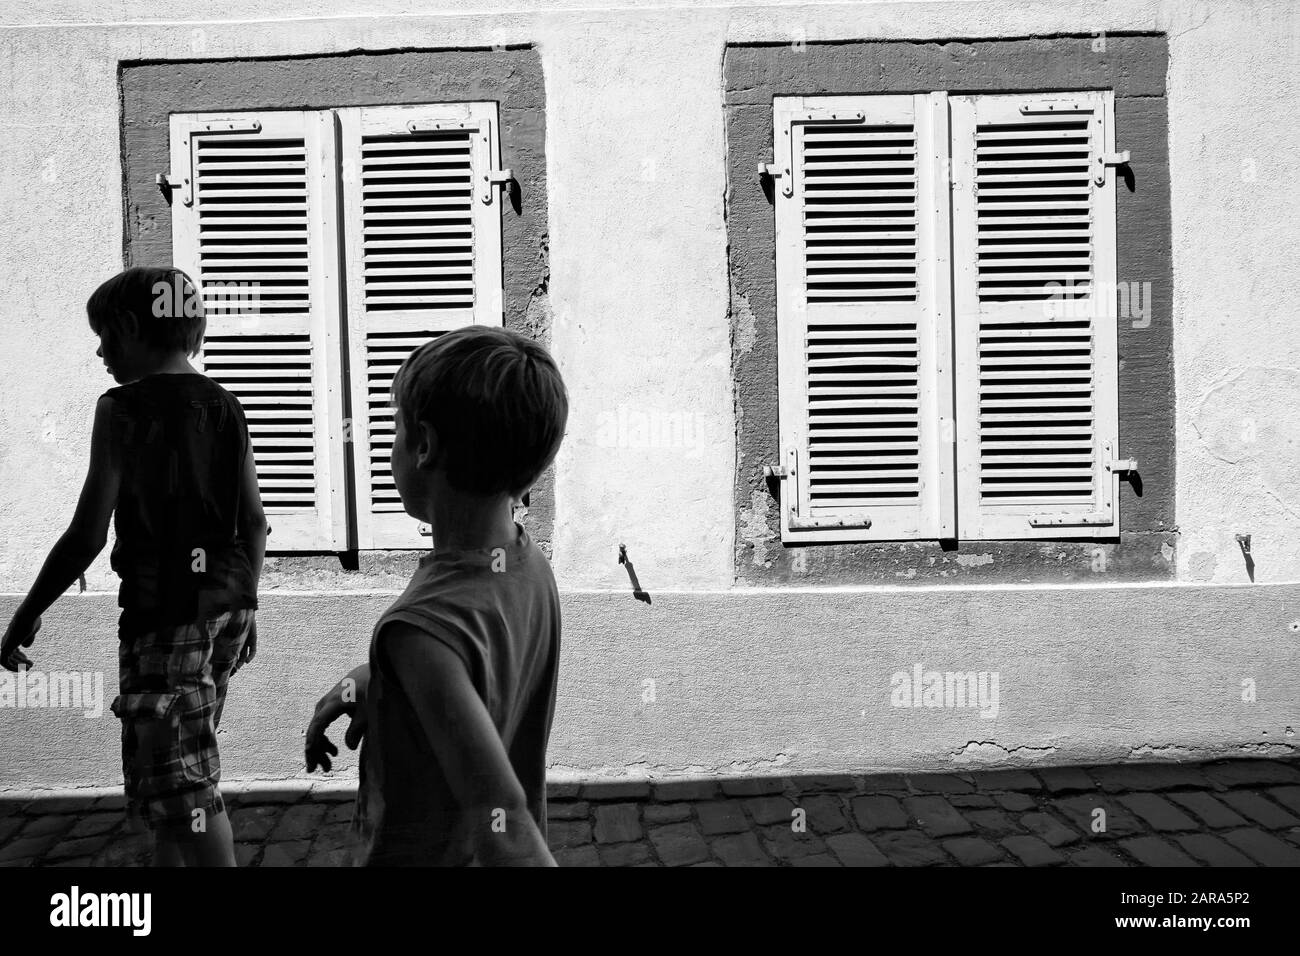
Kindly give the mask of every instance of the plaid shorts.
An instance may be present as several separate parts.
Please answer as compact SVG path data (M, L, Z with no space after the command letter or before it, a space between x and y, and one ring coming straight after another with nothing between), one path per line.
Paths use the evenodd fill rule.
M219 789L220 765L216 733L224 705L229 676L254 624L254 610L240 609L189 624L157 626L145 623L124 612L119 629L120 693L110 707L122 723L123 768L128 817L134 823L156 831L192 830L196 809L212 815L225 810Z

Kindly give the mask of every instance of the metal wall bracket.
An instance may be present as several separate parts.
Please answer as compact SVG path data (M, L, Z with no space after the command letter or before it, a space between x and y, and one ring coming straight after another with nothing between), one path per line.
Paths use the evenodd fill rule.
M498 170L489 170L483 177L485 185L481 199L486 204L491 204L495 186L505 186L514 180L512 169L500 169Z
M1116 474L1134 472L1138 471L1138 464L1136 459L1128 458L1130 459L1116 459L1106 462L1105 467L1110 471Z
M1115 152L1104 152L1097 155L1098 170L1095 181L1097 185L1104 185L1106 177L1106 171L1108 167L1124 165L1130 163L1130 151L1124 150Z

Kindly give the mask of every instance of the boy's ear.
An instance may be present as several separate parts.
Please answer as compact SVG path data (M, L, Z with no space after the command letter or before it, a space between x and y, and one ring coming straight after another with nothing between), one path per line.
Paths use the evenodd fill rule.
M428 422L418 422L419 440L416 450L416 466L421 469L431 469L437 464L439 447L436 432Z
M139 320L135 313L129 309L119 308L118 313L121 320L119 327L125 338L136 339L140 338L141 325Z

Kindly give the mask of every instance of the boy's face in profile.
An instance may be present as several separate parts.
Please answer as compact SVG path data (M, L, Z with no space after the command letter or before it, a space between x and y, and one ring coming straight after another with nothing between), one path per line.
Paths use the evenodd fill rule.
M135 371L134 353L138 352L129 338L112 330L106 325L101 324L98 333L100 344L95 353L101 358L108 373L120 384L127 384L141 377Z

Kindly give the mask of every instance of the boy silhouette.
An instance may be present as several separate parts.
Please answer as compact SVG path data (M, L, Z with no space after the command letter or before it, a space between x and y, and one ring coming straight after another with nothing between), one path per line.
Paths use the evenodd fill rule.
M393 380L396 427L391 466L407 514L431 525L434 550L423 557L408 586L373 628L368 662L353 670L320 700L306 733L306 769L329 768L337 749L324 732L343 713L352 717L344 742L354 749L363 736L359 789L353 818L354 862L360 865L556 865L546 845L545 756L555 702L560 634L558 594L548 561L513 517L512 503L524 494L556 455L567 420L567 396L557 367L541 344L499 327L470 326L444 334L412 353Z
M232 834L219 788L220 762L216 737L230 674L254 657L256 646L254 611L267 531L243 409L232 395L189 364L202 344L205 325L202 303L190 278L174 268L131 268L102 284L87 301L88 322L101 341L97 353L118 385L98 398L92 432L89 468L72 521L51 552L0 642L0 664L12 671L32 664L26 652L40 627L40 615L81 576L106 543L110 516L114 517L115 539L111 563L121 579L119 633L120 692L111 709L121 719L124 781L129 819L153 832L155 865L235 865Z

